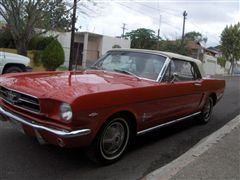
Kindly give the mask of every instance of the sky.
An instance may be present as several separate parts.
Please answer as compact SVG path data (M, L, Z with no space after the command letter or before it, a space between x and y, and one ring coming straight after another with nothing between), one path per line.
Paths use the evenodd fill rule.
M83 0L80 0L78 7L79 9L77 14L78 18L76 28L82 27L79 31L86 31L111 36L120 36L122 33L122 27L124 22L127 28L125 32L129 32L138 28L146 28L154 30L156 33L160 27L160 36L164 39L174 40L181 37L182 33L183 19L183 13L186 9L187 15L185 28L185 32L195 31L200 32L203 36L209 38L205 45L206 47L219 45L220 37L221 33L226 26L240 22L240 0L101 0L92 0L93 4ZM84 15L80 12L87 12L88 15ZM84 8L84 5L89 8Z

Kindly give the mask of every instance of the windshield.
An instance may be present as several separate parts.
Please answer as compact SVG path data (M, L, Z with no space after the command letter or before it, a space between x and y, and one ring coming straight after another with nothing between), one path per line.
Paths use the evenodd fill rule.
M162 56L153 54L143 53L137 52L111 51L105 56L92 66L92 68L97 69L99 69L109 71L114 71L131 75L152 80L157 80L159 74L165 62L166 58Z

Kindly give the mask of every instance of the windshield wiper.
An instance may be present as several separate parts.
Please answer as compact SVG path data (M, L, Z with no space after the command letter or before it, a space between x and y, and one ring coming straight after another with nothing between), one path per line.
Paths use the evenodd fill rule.
M102 70L100 67L96 66L91 66L90 69L98 70Z
M138 79L140 79L138 76L131 72L126 70L116 69L114 69L114 71L126 74L131 75L137 78Z

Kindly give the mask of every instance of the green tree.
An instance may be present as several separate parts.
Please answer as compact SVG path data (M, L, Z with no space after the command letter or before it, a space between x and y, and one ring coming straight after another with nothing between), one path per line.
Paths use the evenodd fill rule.
M71 14L66 8L65 2L62 0L0 0L0 14L4 19L8 25L10 31L14 40L17 50L18 54L27 55L27 48L30 41L34 36L45 33L49 30L68 30L70 26L71 20Z
M134 30L130 32L126 33L125 37L129 37L131 41L131 48L146 49L156 49L157 41L158 41L154 31L150 29L140 28L135 30Z
M15 48L14 39L13 39L11 34L9 30L7 28L3 28L0 32L0 48Z
M183 45L181 44L181 40L169 41L171 40L162 40L161 42L160 40L160 45L159 50L164 51L176 53L184 55L189 55L189 51L187 47L186 48L186 43L185 41Z
M64 63L64 51L60 43L59 43L57 39L55 39L49 44L43 52L42 55L42 63L44 67L48 70L56 70L56 68L60 66L60 65Z
M184 37L185 40L188 41L193 41L202 42L206 43L207 42L207 38L205 37L203 37L203 35L201 33L193 31L186 33Z
M219 57L217 58L217 62L221 67L225 68L226 62L225 58L223 57Z
M234 25L226 26L225 28L221 34L221 48L223 55L224 59L225 57L227 61L230 61L231 65L228 72L230 75L230 72L233 73L234 66L235 62L239 60L240 58L240 23L238 23Z
M48 6L44 8L42 12L44 17L43 19L36 24L36 27L41 29L59 31L70 31L71 25L71 21L72 15L69 10L65 4L66 3L62 0L44 0L42 1L47 1L49 2Z

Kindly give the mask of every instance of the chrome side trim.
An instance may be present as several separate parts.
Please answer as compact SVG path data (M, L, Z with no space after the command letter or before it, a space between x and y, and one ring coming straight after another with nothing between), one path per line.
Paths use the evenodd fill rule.
M167 58L162 68L156 81L157 82L161 82L164 75L166 71L171 60L169 60L171 59L167 57Z
M141 131L137 132L137 135L141 135L146 133L157 129L163 127L168 126L168 125L176 123L188 118L195 116L201 113L202 112L198 112L194 113L190 115L177 119L166 123L161 124L157 126L152 127Z
M0 114L4 116L2 117L10 118L6 120L10 120L17 121L19 122L26 125L31 127L35 129L43 130L49 132L53 134L64 138L68 138L81 136L86 135L92 132L91 131L90 129L83 129L72 131L67 131L59 129L57 129L46 127L42 125L35 124L35 122L30 122L24 118L18 116L13 113L6 110L1 107L0 108Z

